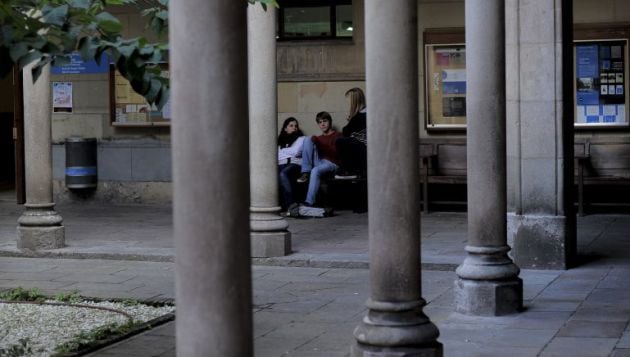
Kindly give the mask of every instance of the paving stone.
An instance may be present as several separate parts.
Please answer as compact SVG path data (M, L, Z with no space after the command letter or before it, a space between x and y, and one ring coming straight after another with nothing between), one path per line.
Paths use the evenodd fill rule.
M530 311L576 311L580 305L582 301L568 300L549 298L542 298L538 297L524 306Z
M455 341L441 341L444 345L444 356L449 357L503 357L507 356L514 357L532 357L537 356L540 350L539 348L507 347L503 347L487 346L482 343L475 343Z
M557 336L562 337L581 337L604 338L620 338L626 325L626 322L616 322L592 321L570 320L560 330Z
M625 349L630 349L630 331L625 331L627 332L624 332L621 338L615 347Z
M611 357L630 357L630 349L620 349L618 348L614 350L610 356Z
M542 329L559 330L571 316L573 312L563 311L525 311L513 319L513 322L509 323L507 326L511 328L531 330Z
M571 318L573 320L599 321L618 322L625 322L630 320L630 308L622 308L615 306L604 306L592 307L587 306L581 307L575 312Z
M610 355L618 339L610 338L594 338L572 337L556 337L547 345L539 356L542 357L565 357L569 356L574 357L606 357Z

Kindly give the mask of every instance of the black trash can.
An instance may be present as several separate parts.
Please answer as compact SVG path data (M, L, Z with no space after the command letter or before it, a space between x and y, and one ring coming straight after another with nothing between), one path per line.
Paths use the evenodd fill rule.
M66 187L72 189L83 189L96 188L97 184L97 140L93 138L70 137L65 140L66 163L65 176Z

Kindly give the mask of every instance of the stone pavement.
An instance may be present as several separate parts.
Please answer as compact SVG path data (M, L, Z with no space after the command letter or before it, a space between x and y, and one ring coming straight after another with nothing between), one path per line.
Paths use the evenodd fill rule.
M526 310L518 315L490 318L464 316L453 312L453 265L462 261L466 230L465 213L432 213L423 217L423 260L428 263L423 271L423 296L428 302L425 311L439 327L446 356L630 356L630 215L593 215L578 219L579 250L583 260L579 267L566 271L522 271ZM277 264L282 266L253 265L255 356L345 356L353 340L352 331L365 313L364 303L369 293L369 272L365 268L367 260L366 216L341 211L339 216L322 220L291 220L295 255L281 260L256 262L260 264ZM58 254L64 257L82 257L75 259L0 257L0 289L18 287L38 287L49 293L79 291L85 296L169 300L174 298L170 208L161 206L102 206L89 204L58 207L66 222L68 251ZM174 356L174 322L159 327L93 353L92 356ZM21 211L19 206L0 201L0 247L4 255L14 254L15 222ZM324 224L329 233L321 230Z

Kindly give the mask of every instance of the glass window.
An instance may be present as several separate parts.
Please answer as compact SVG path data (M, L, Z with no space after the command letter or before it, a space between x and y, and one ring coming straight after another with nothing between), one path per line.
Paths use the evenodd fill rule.
M337 37L352 37L353 31L352 9L352 5L340 5L336 7L336 33Z
M299 40L318 39L351 38L353 33L352 10L351 0L313 0L309 1L291 0L280 0L278 31L278 38L282 40Z
M628 115L627 110L628 106L627 83L628 68L627 55L627 40L600 40L596 41L578 41L574 43L575 73L575 127L593 127L628 126Z
M331 36L330 19L330 9L327 7L296 7L292 8L286 8L284 12L284 35L287 37L326 37Z

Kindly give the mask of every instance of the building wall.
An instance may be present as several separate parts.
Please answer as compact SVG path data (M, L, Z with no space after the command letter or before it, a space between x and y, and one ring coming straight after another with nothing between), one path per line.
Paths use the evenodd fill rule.
M55 149L55 179L62 183L64 166L63 141L70 136L96 137L99 141L99 174L102 181L109 182L156 182L170 181L170 131L169 127L129 128L111 127L109 114L109 78L107 74L52 76L51 81L72 81L74 86L74 112L65 114L53 113L53 141ZM277 43L278 83L278 126L289 116L297 117L306 135L316 135L319 131L314 121L316 112L324 110L332 114L335 126L340 128L344 125L348 106L344 94L347 89L357 86L365 89L364 0L354 0L354 36L352 40L316 41L281 41ZM465 131L438 132L425 130L424 69L423 32L433 29L464 29L464 0L418 0L418 16L419 30L418 39L419 91L419 137L435 139L465 139ZM611 23L630 23L630 0L574 0L574 22L579 25ZM576 130L576 140L630 141L630 136L623 130ZM135 9L123 9L115 12L125 26L125 36L136 36L144 33L143 22ZM140 156L157 163L160 168L156 170L132 165Z

